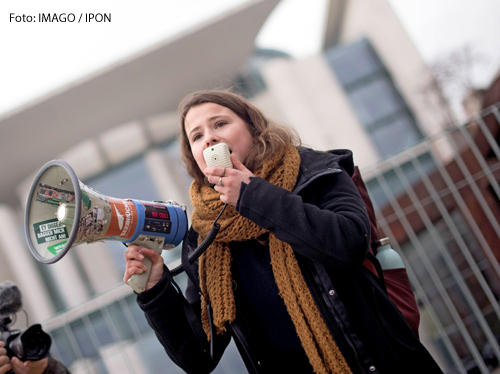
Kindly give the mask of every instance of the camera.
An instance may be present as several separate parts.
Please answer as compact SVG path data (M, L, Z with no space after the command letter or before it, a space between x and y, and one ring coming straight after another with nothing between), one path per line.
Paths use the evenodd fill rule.
M0 284L0 340L5 342L5 347L9 358L16 357L23 361L35 361L48 357L51 344L51 337L43 331L40 324L35 324L23 331L17 329L11 330L10 327L12 320L10 316L16 313L22 307L21 294L17 286L11 282L7 281Z
M13 321L8 317L7 317L0 320L0 340L4 341L8 357L11 358L15 356L23 361L29 360L31 361L35 361L48 357L51 344L51 339L49 335L43 331L40 324L35 324L31 326L23 332L19 330L9 330L9 324Z

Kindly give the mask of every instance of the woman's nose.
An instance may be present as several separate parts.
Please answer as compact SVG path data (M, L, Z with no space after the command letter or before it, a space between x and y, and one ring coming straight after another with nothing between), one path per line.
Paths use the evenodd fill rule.
M208 147L212 145L217 144L219 142L219 138L212 134L210 134L210 135L206 137L206 146Z

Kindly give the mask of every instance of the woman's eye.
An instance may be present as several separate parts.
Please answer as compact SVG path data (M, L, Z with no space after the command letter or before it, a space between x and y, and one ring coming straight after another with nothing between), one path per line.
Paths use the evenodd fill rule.
M198 134L197 134L193 136L192 139L193 142L197 140L202 136Z
M221 127L222 126L226 124L226 122L218 122L215 124L215 128Z

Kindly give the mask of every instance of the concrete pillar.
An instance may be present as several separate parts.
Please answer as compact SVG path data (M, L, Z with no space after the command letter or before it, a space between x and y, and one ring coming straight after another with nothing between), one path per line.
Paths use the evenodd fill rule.
M18 216L14 210L6 205L0 205L0 249L6 261L12 277L11 279L4 279L3 272L0 281L10 280L16 284L22 292L24 305L30 318L30 323L37 321L39 322L52 316L54 312L53 306L43 280L39 273L29 249L24 241L24 232L17 218Z

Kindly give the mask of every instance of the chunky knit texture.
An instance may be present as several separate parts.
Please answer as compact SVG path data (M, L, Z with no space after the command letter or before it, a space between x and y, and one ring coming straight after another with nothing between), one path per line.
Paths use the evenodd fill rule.
M290 245L277 239L271 232L269 238L269 245L274 278L307 356L316 373L352 373L323 320L303 277L292 249ZM267 231L237 213L233 206L228 206L219 220L221 227L216 239L206 252L201 256L199 269L200 285L203 293L210 300L213 311L213 320L217 333L225 333L227 323L231 323L236 318L236 308L232 284L230 241L243 241L258 237ZM255 177L260 177L275 185L291 191L295 187L300 165L300 157L295 147L288 146L268 159L260 170L255 173ZM224 205L220 200L220 194L210 187L193 182L190 191L191 199L195 209L192 217L193 227L199 234L200 243L206 237L216 217ZM209 337L209 323L205 299L202 297L202 323L205 331Z

